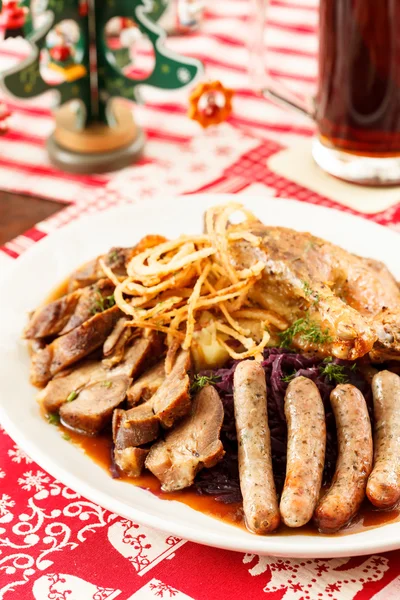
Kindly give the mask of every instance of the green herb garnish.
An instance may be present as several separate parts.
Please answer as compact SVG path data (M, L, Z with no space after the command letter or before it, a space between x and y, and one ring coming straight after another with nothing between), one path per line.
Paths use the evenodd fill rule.
M195 375L192 383L190 389L190 393L195 394L208 384L212 385L218 382L220 378L215 375L208 376L204 375Z
M58 413L47 413L46 416L47 419L50 424L55 425L59 425L60 421L60 418Z
M321 375L326 376L331 383L344 384L349 382L349 378L346 372L346 368L348 370L355 371L357 367L356 362L350 367L348 367L334 363L332 358L328 356L323 362L324 364L319 367Z
M319 294L313 290L307 281L303 281L303 289L306 297L311 297L312 295L313 303L315 306L319 301Z
M72 391L71 391L66 400L66 402L70 402L76 399L78 395L78 392L74 390Z
M299 337L300 341L312 343L314 345L322 345L333 340L329 333L329 329L322 330L320 324L314 321L307 315L305 318L298 319L287 329L279 334L280 340L280 347L289 348L292 344L295 337Z
M66 433L63 433L62 436L63 439L67 441L71 441L71 437Z
M292 373L281 378L282 381L286 383L290 383L295 376L296 375L296 371L295 369Z
M114 263L119 257L118 251L116 250L111 250L107 255L107 261L110 263Z
M114 293L108 296L103 297L100 291L96 291L96 298L93 306L91 310L91 314L94 315L102 312L114 306L115 302Z
M110 388L112 385L112 381L103 381L102 383L101 381L101 386L106 388Z

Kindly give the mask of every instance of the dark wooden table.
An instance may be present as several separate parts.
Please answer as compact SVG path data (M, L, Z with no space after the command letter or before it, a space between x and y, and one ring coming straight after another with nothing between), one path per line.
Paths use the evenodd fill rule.
M66 205L34 197L23 196L7 192L0 191L0 245L1 245L27 230L40 221L63 209Z

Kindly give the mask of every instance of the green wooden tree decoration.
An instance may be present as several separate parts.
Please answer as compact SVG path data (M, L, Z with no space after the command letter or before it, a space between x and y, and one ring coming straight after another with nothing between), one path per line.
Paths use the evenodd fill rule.
M159 20L166 10L168 6L169 0L153 0L150 4L150 6L148 12L148 17L149 17L151 21L156 22Z
M201 63L196 60L180 56L166 49L164 45L166 34L151 18L155 16L161 16L160 12L156 13L152 2L148 0L95 0L95 5L97 54L100 97L100 110L101 118L107 118L107 104L110 98L116 96L123 97L137 102L141 102L140 87L146 85L169 90L177 89L185 86L193 80L202 68ZM115 60L112 51L108 48L105 33L105 27L109 20L117 14L119 17L132 18L142 33L147 36L154 48L155 60L154 69L146 79L133 79L125 75Z
M49 0L47 10L41 14L38 26L33 25L30 7L30 0L25 0L20 5L28 8L27 18L25 28L27 33L26 37L32 48L31 54L21 63L2 74L2 83L4 88L14 96L27 99L40 95L49 90L58 89L61 104L76 98L85 106L85 112L77 111L77 115L86 114L88 119L92 119L91 100L91 84L90 79L88 17L80 15L80 4L78 0ZM46 38L49 32L66 19L73 20L79 27L80 35L76 50L74 62L80 67L78 77L53 85L43 79L40 66L40 53L46 49Z
M85 132L91 127L102 124L111 130L121 124L114 98L124 98L137 102L141 101L140 89L145 85L167 90L173 90L188 86L204 69L200 61L174 53L165 47L166 34L157 23L167 7L168 0L49 0L45 11L38 15L32 13L32 0L20 0L19 5L28 8L24 28L24 35L30 44L32 51L26 60L0 75L2 87L15 96L22 98L32 98L52 89L58 91L61 105L75 99L71 106L75 129ZM108 47L106 29L107 23L114 17L129 19L150 42L154 50L154 66L151 73L143 79L130 78L125 69L125 60L118 61L115 52ZM73 20L79 28L79 40L74 43L73 56L66 63L61 51L59 60L54 58L55 52L49 45L49 34L64 20ZM51 55L51 67L60 71L64 76L62 82L54 83L43 75L42 54ZM95 49L96 61L91 64L89 50L92 45ZM108 133L105 129L96 128L97 134L102 133L102 141ZM10 0L0 0L0 10L5 7ZM99 152L96 144L90 146ZM115 148L115 139L111 147Z

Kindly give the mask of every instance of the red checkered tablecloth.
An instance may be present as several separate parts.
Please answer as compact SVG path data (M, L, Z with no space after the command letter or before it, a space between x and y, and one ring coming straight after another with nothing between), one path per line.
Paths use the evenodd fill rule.
M302 560L246 555L199 546L121 518L86 500L51 477L19 449L5 431L0 431L0 599L71 600L134 600L152 599L198 600L257 599L274 600L397 600L400 596L400 552L357 558ZM170 39L170 47L204 60L208 77L235 89L234 112L226 125L204 131L185 117L187 92L167 93L149 89L144 91L147 105L134 108L138 120L145 128L148 138L145 157L139 164L113 174L86 176L67 175L50 166L43 143L53 127L50 112L52 94L26 103L2 97L13 113L8 134L0 138L0 188L44 197L68 204L62 211L0 248L0 271L5 271L19 255L46 235L73 219L122 203L151 202L153 197L205 191L290 197L358 213L383 224L400 229L400 192L384 202L384 210L367 210L363 203L352 205L327 192L324 196L276 172L270 165L271 157L308 139L313 135L313 125L302 117L263 100L250 90L247 72L246 37L248 33L248 0L209 1L203 29L192 36ZM271 72L288 86L302 93L314 93L316 73L316 52L317 0L271 0L268 39ZM0 45L0 70L13 66L27 51L23 41L10 39Z

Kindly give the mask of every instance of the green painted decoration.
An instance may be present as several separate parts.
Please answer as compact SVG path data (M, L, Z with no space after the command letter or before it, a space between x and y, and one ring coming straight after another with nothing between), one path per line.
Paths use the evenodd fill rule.
M168 0L49 0L45 11L32 13L32 0L10 1L25 10L25 20L22 34L30 44L32 50L28 58L9 70L0 74L1 85L12 95L22 98L32 98L50 90L58 90L61 104L75 99L77 123L81 128L92 121L102 121L112 126L114 122L111 99L115 97L121 97L140 103L140 86L148 86L168 90L180 89L191 83L202 71L203 67L200 61L173 53L165 47L165 32L157 23L167 7ZM145 38L154 51L154 63L151 71L143 77L135 77L135 71L129 75L130 47L111 48L108 43L106 27L116 16L141 38ZM79 36L73 41L66 39L65 26L60 24L66 20L74 22ZM89 48L92 39L96 52L96 63L90 69ZM0 12L4 14L10 0L0 0ZM46 68L58 75L59 83L46 75ZM43 70L43 58L48 63Z

